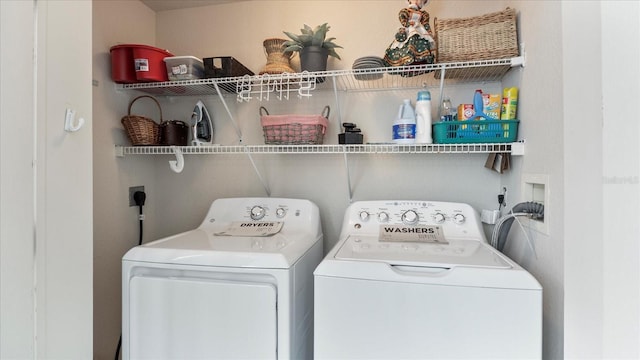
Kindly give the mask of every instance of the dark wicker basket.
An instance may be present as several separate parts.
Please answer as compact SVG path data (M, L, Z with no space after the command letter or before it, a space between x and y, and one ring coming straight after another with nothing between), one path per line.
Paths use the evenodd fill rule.
M163 122L162 117L162 110L158 101L151 96L145 95L137 97L130 102L128 109L128 114L121 119L121 122L125 129L128 137L134 146L148 146L159 145L161 132L160 124ZM135 115L131 115L131 108L136 100L147 97L153 100L156 104L160 112L160 123L158 123L151 119L143 116Z

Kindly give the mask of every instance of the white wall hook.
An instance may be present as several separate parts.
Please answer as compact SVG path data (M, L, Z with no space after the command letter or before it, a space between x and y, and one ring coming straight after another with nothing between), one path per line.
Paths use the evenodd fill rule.
M183 171L184 167L184 157L182 152L180 148L176 146L171 146L172 149L176 157L176 160L170 160L169 163L171 170L177 173L181 173Z
M65 113L65 117L64 130L68 132L75 132L79 130L83 126L85 121L84 118L79 118L76 123L75 118L76 111L72 109L67 108Z

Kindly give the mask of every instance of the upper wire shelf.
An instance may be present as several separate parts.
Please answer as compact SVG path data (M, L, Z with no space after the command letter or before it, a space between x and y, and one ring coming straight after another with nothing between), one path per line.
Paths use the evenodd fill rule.
M267 101L272 99L287 100L291 97L298 98L310 97L315 90L323 88L331 88L342 91L360 91L406 89L437 86L445 77L449 83L479 81L496 81L501 79L511 67L524 65L524 57L515 58L458 62L411 66L340 70L316 72L286 73L275 75L268 74L251 76L160 82L124 84L118 85L121 90L134 90L157 96L185 96L208 95L225 92L229 94L235 94L238 102L254 100Z
M524 155L524 142L516 142L514 143L487 143L465 144L357 144L343 145L339 144L329 145L236 145L186 146L179 147L173 146L116 146L116 156L121 157L128 155L174 155L177 150L186 155L191 154L195 155L216 154L343 154L456 154L468 154L509 153L513 155Z

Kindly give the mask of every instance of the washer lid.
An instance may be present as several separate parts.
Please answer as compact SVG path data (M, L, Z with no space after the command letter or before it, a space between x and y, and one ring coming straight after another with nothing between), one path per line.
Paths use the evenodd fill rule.
M241 236L216 236L212 232L201 229L196 229L135 247L126 253L123 258L124 261L138 261L160 263L196 265L262 268L289 268L310 248L320 239L313 239L289 231L288 233L280 232L271 236L257 236L253 237Z
M447 268L458 267L475 267L508 269L512 268L511 264L490 247L480 241L474 240L459 240L449 239L449 244L406 242L382 242L375 236L349 236L335 254L335 259L340 260L371 261L384 262L397 266L415 266L430 267L430 266Z

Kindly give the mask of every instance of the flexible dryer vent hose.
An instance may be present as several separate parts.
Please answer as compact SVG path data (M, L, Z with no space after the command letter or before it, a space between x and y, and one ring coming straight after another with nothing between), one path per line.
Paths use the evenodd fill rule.
M515 214L527 215L535 219L544 219L544 205L538 203L532 202L524 202L516 205L512 208L510 214L517 215ZM500 251L502 251L506 243L506 240L512 224L516 216L507 215L508 218L499 224L495 231L498 231L498 239L496 248Z

